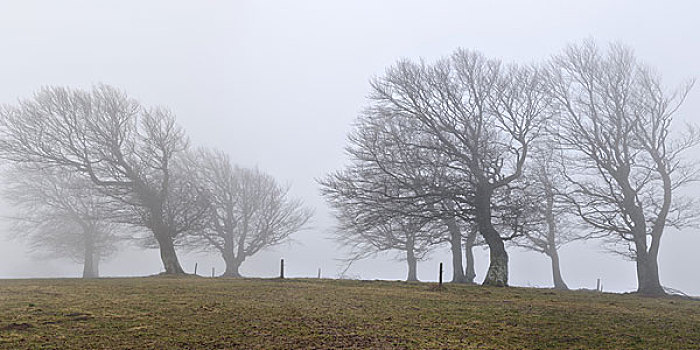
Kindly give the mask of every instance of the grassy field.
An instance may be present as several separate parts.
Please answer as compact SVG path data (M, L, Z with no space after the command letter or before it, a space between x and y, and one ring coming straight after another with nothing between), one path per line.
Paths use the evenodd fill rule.
M446 285L444 290L435 290L431 284L415 283L318 280L281 280L180 278L147 278L83 280L0 280L0 349L327 349L331 348L418 349L700 349L700 302L674 298L652 299L628 295L599 294L590 292L557 292L543 289L509 288Z

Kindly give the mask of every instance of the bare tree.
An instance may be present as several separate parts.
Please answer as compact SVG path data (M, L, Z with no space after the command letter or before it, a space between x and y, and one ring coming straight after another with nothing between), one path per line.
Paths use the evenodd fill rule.
M417 262L425 257L435 245L443 241L444 227L435 226L435 220L418 215L408 215L403 206L405 197L412 197L413 192L409 189L403 188L391 176L376 167L360 163L341 172L333 173L323 180L319 181L322 186L322 192L333 209L339 224L336 233L337 240L344 246L349 248L351 256L347 261L351 263L357 260L373 256L381 252L396 250L406 253L403 257L408 265L407 281L417 281Z
M394 115L382 109L369 106L357 120L355 129L349 136L349 146L345 149L353 162L345 171L334 174L322 182L323 192L336 210L341 223L340 240L356 249L364 246L369 253L391 249L405 249L409 266L409 278L413 278L410 272L415 270L414 247L406 242L420 242L420 255L425 255L432 245L448 242L451 246L453 267L453 282L466 282L462 258L462 227L454 200L443 189L451 180L445 157L422 146L425 142L418 121ZM397 236L396 229L402 231Z
M43 88L30 99L21 100L16 106L7 106L0 111L0 157L18 163L30 163L45 167L71 169L87 176L101 192L123 203L123 212L130 222L149 229L160 250L161 259L167 274L183 274L175 249L174 238L188 230L206 210L196 188L174 171L174 162L189 146L184 132L175 122L175 117L168 111L160 108L146 109L117 89L104 85L99 85L87 91L56 87Z
M118 242L126 237L119 236L119 226L108 221L109 200L97 192L88 179L76 174L56 169L43 169L24 165L9 169L5 174L5 186L2 196L11 203L16 214L12 217L14 223L12 233L19 238L27 240L34 251L48 252L50 257L69 258L83 264L83 278L92 278L99 277L99 263L116 252Z
M476 52L459 50L449 58L441 60L432 65L402 61L387 70L385 76L373 81L372 108L387 114L420 121L421 132L427 135L420 147L449 158L448 167L462 176L458 182L461 186L454 189L453 197L458 205L464 205L477 224L479 232L490 247L490 265L484 284L502 286L508 283L508 258L503 239L493 223L495 196L521 176L531 143L536 137L546 116L549 99L545 93L539 71L532 67L504 66L498 60L488 59Z
M188 237L188 245L192 248L213 249L220 252L226 265L224 276L240 277L239 268L246 259L263 249L282 243L292 235L305 227L313 215L312 211L304 207L303 202L289 197L289 188L281 185L271 176L256 169L247 169L233 165L226 154L215 151L201 150L192 157L199 184L208 192L209 208L206 227Z
M686 135L672 137L672 120L692 86L692 82L671 93L662 87L659 75L638 62L631 50L619 45L611 45L607 51L601 51L591 41L580 45L571 46L551 61L550 81L552 93L557 102L560 113L556 137L560 139L567 157L568 168L565 174L572 187L569 200L583 221L612 241L625 247L622 252L636 261L638 285L638 292L647 295L665 295L660 282L658 270L658 255L665 226L680 228L690 224L697 211L690 201L679 195L678 190L684 185L697 179L697 166L683 159L683 152L699 143L700 136L692 127Z
M525 171L519 191L521 196L520 204L513 207L519 209L521 219L518 224L522 226L522 239L516 239L511 242L517 246L546 255L551 260L553 282L555 289L567 290L568 287L562 278L559 255L560 247L577 239L590 238L579 236L571 217L571 208L566 199L567 189L567 183L563 171L563 166L556 143L550 141L539 144L532 156L532 160Z

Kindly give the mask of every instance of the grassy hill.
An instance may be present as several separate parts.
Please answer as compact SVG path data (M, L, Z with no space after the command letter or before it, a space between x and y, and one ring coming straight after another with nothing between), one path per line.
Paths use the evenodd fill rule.
M653 299L629 295L601 294L589 292L558 292L544 289L510 288L447 285L444 290L436 291L431 284L417 283L316 280L285 280L178 278L147 278L83 280L0 280L0 349L310 349L346 348L401 349L700 349L700 302L675 298Z

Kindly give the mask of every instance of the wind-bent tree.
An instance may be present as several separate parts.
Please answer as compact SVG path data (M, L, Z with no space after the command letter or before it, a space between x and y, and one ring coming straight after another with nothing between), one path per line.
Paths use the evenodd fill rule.
M546 255L551 260L553 283L555 289L567 290L568 288L562 276L559 257L559 247L581 237L576 234L571 218L571 209L566 200L567 185L563 170L563 165L553 142L545 142L536 149L523 177L521 192L522 200L519 206L521 216L522 238L511 241L517 246Z
M659 279L658 255L665 226L680 228L689 223L697 212L688 200L679 195L678 190L684 185L697 179L697 168L683 158L683 152L700 143L700 135L691 128L688 134L676 137L672 136L673 119L693 84L689 84L670 92L663 88L660 77L637 60L631 50L618 45L611 45L607 51L600 51L592 42L568 47L563 53L553 58L551 64L550 87L560 112L555 136L559 138L567 155L568 168L565 175L573 188L568 198L583 221L612 241L624 246L625 251L636 263L639 294L660 295L665 294Z
M545 91L539 70L531 67L505 66L498 60L489 59L478 53L464 50L459 50L447 59L442 59L432 65L402 61L387 70L386 74L372 82L371 108L385 114L418 121L425 141L420 147L449 158L448 166L454 172L461 174L460 180L461 188L451 196L471 211L479 232L484 238L490 249L490 265L484 284L500 286L508 285L508 258L503 239L491 220L499 214L494 212L495 197L521 176L531 143L538 135L549 104L549 98Z
M417 262L423 259L437 243L441 242L444 229L435 226L434 220L417 215L406 214L402 200L413 195L411 191L401 187L386 173L374 167L358 164L343 171L334 173L320 182L323 194L333 209L338 222L336 238L342 245L349 248L351 257L347 260L351 263L357 260L373 256L381 252L396 250L404 252L408 268L407 281L417 281Z
M43 169L24 165L12 168L7 171L4 177L3 197L13 205L14 216L12 234L21 239L28 241L32 250L36 252L46 252L50 258L68 258L83 264L83 278L99 278L99 263L116 252L118 242L124 238L118 235L118 225L109 222L108 212L109 200L97 192L88 179L74 173L53 169Z
M345 149L353 163L343 171L333 174L321 183L323 192L333 207L341 224L338 232L339 240L358 252L353 255L363 257L361 247L370 255L379 251L398 249L406 251L410 280L415 279L416 246L423 257L435 245L444 242L450 242L453 258L453 282L466 282L462 260L462 241L461 226L457 216L454 200L448 197L442 188L449 180L449 168L441 161L446 158L421 146L425 141L419 129L420 124L413 120L401 118L371 106L357 120L355 129L349 136L349 146Z
M239 268L244 261L261 250L282 243L295 233L304 229L314 213L305 207L302 201L289 196L289 188L281 185L271 176L256 169L248 169L234 166L226 154L215 151L202 150L193 155L194 161L192 171L196 172L197 182L208 192L209 208L205 227L193 233L188 239L188 244L193 248L214 249L220 253L227 266L223 276L240 277Z
M173 241L179 235L190 230L206 210L197 188L175 171L177 157L188 149L188 141L183 130L176 124L174 115L162 108L147 109L121 91L106 85L99 85L87 91L57 87L42 88L32 98L23 100L14 106L7 106L0 110L0 157L13 162L34 164L43 167L56 167L77 172L89 178L99 191L123 203L121 211L130 222L149 229L160 250L160 256L167 274L184 274L178 260Z

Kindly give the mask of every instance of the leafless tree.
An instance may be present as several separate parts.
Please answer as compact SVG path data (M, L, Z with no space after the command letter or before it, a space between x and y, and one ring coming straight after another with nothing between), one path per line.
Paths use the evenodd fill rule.
M693 81L672 92L664 88L658 75L638 61L631 50L619 45L611 45L609 49L601 51L591 42L571 46L551 60L550 85L560 113L556 136L562 144L567 158L568 167L565 174L572 187L569 200L583 221L610 240L623 245L626 254L636 261L639 294L660 295L664 294L658 275L658 255L664 230L668 226L680 228L690 224L697 212L691 202L677 193L681 187L697 179L697 167L683 158L684 151L700 143L700 135L691 127L688 133L674 137L672 130L673 119L692 86Z
M539 70L533 67L505 66L498 60L489 59L476 52L459 50L450 57L432 64L403 61L388 69L384 76L373 81L372 108L385 114L418 121L425 136L420 147L445 156L449 160L446 165L454 172L462 175L457 183L461 184L452 195L458 205L465 205L490 249L490 265L484 284L502 286L508 282L508 258L503 239L493 223L495 197L521 176L531 143L538 135L550 103Z
M118 225L108 221L109 199L99 194L86 178L76 174L56 169L43 169L25 165L12 167L5 172L3 195L13 206L13 218L12 235L28 241L33 251L49 252L48 257L69 258L83 264L83 278L92 278L99 277L99 263L117 251L117 244L126 237L121 236Z
M435 225L435 221L420 215L407 214L404 199L413 196L412 189L402 188L390 175L378 168L367 164L359 163L342 171L331 174L325 179L321 180L322 192L333 209L339 224L336 231L337 240L344 246L350 249L349 263L383 252L397 250L403 252L408 266L407 281L417 281L417 262L425 257L436 244L442 242L444 234L444 226Z
M177 236L192 229L192 225L202 216L206 208L196 188L177 173L174 164L179 156L188 148L188 141L183 130L176 124L174 115L162 108L147 109L121 91L106 85L98 85L87 91L56 87L43 88L30 99L21 100L17 105L4 107L0 112L0 157L18 163L31 163L43 167L56 167L73 170L88 177L101 192L123 203L122 212L130 222L149 229L160 250L160 256L167 274L183 274L173 243Z
M227 155L221 152L208 150L201 150L191 156L193 166L192 170L197 172L198 183L207 191L210 205L205 228L195 232L188 237L188 245L192 248L214 249L220 253L227 266L223 276L240 277L239 268L246 259L263 249L282 243L295 233L305 228L314 213L304 206L302 201L289 196L289 188L281 185L271 176L257 169L247 169L233 165Z
M455 202L444 188L451 180L445 157L422 146L426 141L419 128L420 124L415 120L402 118L370 105L356 122L356 127L349 137L349 145L346 150L352 162L345 171L337 172L322 182L323 192L336 210L341 223L339 233L340 241L357 249L365 247L369 253L391 249L405 250L409 267L409 279L415 278L414 246L405 242L417 243L422 257L434 245L447 242L451 245L453 268L453 282L467 282L462 261L462 229L464 225L458 217ZM468 265L467 269L474 280L473 265ZM471 247L467 244L469 248L465 254L469 262ZM396 229L402 231L397 236Z
M551 260L553 281L555 289L567 290L568 288L562 277L560 265L559 252L560 247L577 239L590 238L582 235L573 221L571 208L566 199L568 189L561 157L556 143L550 140L538 144L520 182L519 194L521 199L515 208L519 209L521 219L518 225L522 225L522 238L511 241L514 245L546 255Z

